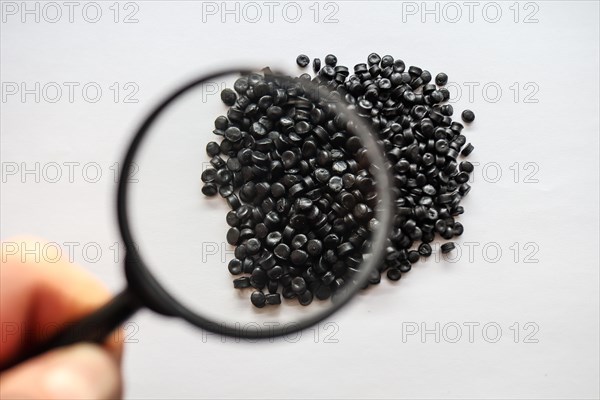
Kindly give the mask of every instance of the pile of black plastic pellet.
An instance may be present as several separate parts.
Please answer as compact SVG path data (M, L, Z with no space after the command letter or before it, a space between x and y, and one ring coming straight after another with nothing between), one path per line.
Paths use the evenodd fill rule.
M235 81L234 90L224 89L220 97L229 108L227 115L216 118L214 134L224 137L220 143L210 142L206 147L213 167L202 172L203 192L206 196L222 195L232 209L225 218L230 227L227 236L228 242L236 247L235 257L229 264L230 274L243 276L234 280L235 288L255 287L250 299L256 307L281 303L280 293L285 298L297 298L301 305L309 305L315 297L324 301L352 279L370 245L370 234L376 223L373 216L378 202L366 152L359 139L347 133L346 121L336 116L324 99L311 99L304 90L303 82L324 85L335 93L370 124L386 155L388 166L393 176L396 213L383 264L369 279L370 284L379 284L382 271L391 280L397 280L421 258L432 255L431 244L437 233L447 241L463 233L463 226L453 218L465 211L459 201L471 190L468 181L474 166L467 161L459 161L459 155L468 156L473 149L462 134L463 124L452 121L453 107L446 103L450 93L443 87L449 78L442 72L433 81L430 72L414 66L407 68L402 60L370 54L367 63L356 64L352 75L347 67L338 65L336 56L328 55L322 68L320 59L314 58L312 66L316 76L305 74L285 84L269 77L269 72L244 76ZM299 55L296 63L304 68L311 62L307 56ZM462 113L463 122L473 122L474 114L467 109ZM443 253L453 251L453 241L440 246Z

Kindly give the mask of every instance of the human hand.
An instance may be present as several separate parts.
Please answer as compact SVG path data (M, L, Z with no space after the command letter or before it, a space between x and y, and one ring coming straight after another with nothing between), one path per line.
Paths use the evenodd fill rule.
M83 269L61 260L54 263L46 261L40 254L22 253L23 249L33 249L36 243L32 240L14 239L2 243L0 270L0 320L2 332L0 347L0 366L18 355L34 342L39 341L41 331L48 339L48 333L91 312L105 303L110 297L109 292L94 278ZM0 374L0 399L26 398L45 399L105 399L121 398L120 360L122 349L121 335L116 340L112 337L104 346L92 344L78 344L57 349L26 361ZM13 244L18 247L14 252Z

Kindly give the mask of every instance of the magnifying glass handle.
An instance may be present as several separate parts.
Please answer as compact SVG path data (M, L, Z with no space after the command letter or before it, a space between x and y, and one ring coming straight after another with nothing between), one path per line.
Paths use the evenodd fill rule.
M102 343L108 336L113 331L129 317L141 308L142 304L139 300L129 289L125 289L117 295L106 304L91 314L79 320L69 324L66 328L56 334L48 340L40 344L35 346L19 356L1 366L1 370L3 371L31 358L39 355L56 348L73 344L80 342L87 342Z

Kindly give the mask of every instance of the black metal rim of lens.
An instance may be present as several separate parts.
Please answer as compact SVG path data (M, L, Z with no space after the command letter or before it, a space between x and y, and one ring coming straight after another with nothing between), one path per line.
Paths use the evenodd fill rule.
M241 331L239 327L229 326L212 321L192 311L168 293L150 272L135 245L135 241L131 232L127 214L128 173L141 143L152 125L162 112L180 96L199 85L217 78L235 74L242 75L260 71L260 69L240 69L230 68L213 72L196 79L184 85L170 95L151 112L134 136L125 156L119 178L117 198L117 213L120 231L126 247L127 254L125 267L129 290L135 293L148 308L166 315L177 316L202 329L218 334L252 339L265 338L287 335L307 328L330 316L348 302L368 280L370 272L382 262L386 241L393 222L393 206L391 178L384 162L383 152L367 125L355 112L348 115L356 124L357 134L367 149L371 163L375 168L374 173L378 195L381 202L376 215L379 225L372 240L371 255L361 265L356 284L352 289L343 291L329 308L300 322L267 329L248 329ZM297 78L278 75L278 77L292 80ZM319 93L327 93L324 88L318 87Z

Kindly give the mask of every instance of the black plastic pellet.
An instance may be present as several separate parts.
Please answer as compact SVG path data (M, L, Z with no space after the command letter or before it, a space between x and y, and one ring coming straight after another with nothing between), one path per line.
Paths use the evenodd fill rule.
M237 98L237 97L236 93L231 89L227 88L221 92L221 98L222 102L228 106L232 106L234 105Z
M459 165L460 172L461 171L468 173L472 173L474 169L474 168L473 164L468 161L462 161Z
M424 84L426 84L431 81L432 77L430 72L426 70L423 70L420 76L420 78Z
M368 279L369 284L376 285L380 283L381 281L381 275L380 271L376 270L372 270L369 276L369 281Z
M343 188L343 182L341 177L337 176L334 176L329 179L328 186L331 191L335 193L336 193L340 192Z
M285 169L290 169L296 165L296 164L299 160L297 154L289 150L284 152L281 155L281 160Z
M219 144L213 141L214 142L209 142L206 147L206 151L209 156L212 157L216 156L220 154L220 148Z
M464 122L469 123L473 122L475 118L475 113L474 115L473 111L467 109L462 112L461 117Z
M255 225L254 229L254 233L256 237L256 238L261 239L265 238L268 234L269 230L265 223L259 223Z
M273 105L273 98L270 96L266 95L264 96L263 96L259 99L257 104L260 109L265 110L269 108L269 107Z
M289 220L289 224L288 226L295 230L293 231L305 231L309 226L309 222L306 216L302 214L299 213L295 213Z
M243 262L242 263L243 273L252 273L252 272L254 269L254 262L252 259L248 258L244 258ZM242 246L238 246L238 248L243 247L243 244Z
M470 192L471 188L471 187L469 184L465 183L459 186L459 192L463 197L465 196ZM461 207L463 206L459 206L458 208L457 206L457 212Z
M296 297L296 295L289 286L284 286L281 294L283 298L288 299L292 299Z
M225 167L226 163L225 162L221 157L217 155L212 158L210 162L213 167L217 169L221 169L221 168Z
M465 183L469 180L469 176L467 172L461 172L455 176L455 180L457 184L461 184Z
M401 263L399 267L397 268L399 269L401 273L405 273L409 272L412 268L411 264L409 263Z
M442 86L446 85L448 81L448 77L447 74L446 74L442 72L442 73L437 74L435 81L438 86Z
M266 252L257 262L265 271L269 271L271 269L276 266L277 261L274 256L270 252Z
M295 230L292 226L288 225L283 229L282 235L285 242L290 242L294 236L295 234Z
M206 183L213 182L216 178L217 170L213 168L208 168L202 172L201 176L201 180Z
M307 287L305 280L301 277L296 277L292 279L291 284L291 288L294 293L299 294L303 293L306 291Z
M250 132L251 133L255 135L255 137L262 137L266 135L267 133L266 129L264 125L258 122L254 122L256 123L253 123L249 130Z
M301 54L296 58L296 62L299 67L304 68L310 63L310 58L307 56L303 54Z
M288 192L292 197L296 197L305 191L304 186L300 183L298 183L290 187Z
M335 275L332 271L328 271L323 275L321 279L322 283L326 285L330 285L335 279Z
M267 247L273 248L278 245L281 241L282 240L282 236L280 232L275 231L268 234L265 240L265 243Z
M308 240L307 236L303 234L297 234L299 235L295 235L291 241L292 250L293 249L299 249L304 247Z
M269 211L266 216L264 220L264 225L269 229L277 229L279 226L281 221L280 217L277 213L273 211ZM264 206L273 202L273 200L269 198L268 198L263 201L263 206Z
M209 196L210 197L215 196L218 192L217 185L211 182L207 183L202 187L202 192L205 196Z
M261 243L258 239L254 238L250 238L246 243L246 247L248 255L253 255L258 253L260 251L261 247Z
M228 170L233 171L231 172L236 172L240 171L242 166L240 161L235 157L230 157L227 161L226 165Z
M405 70L405 64L403 60L399 59L395 59L393 63L393 68L395 72L399 73L403 73Z
M256 267L252 272L250 280L252 286L258 288L262 289L266 284L268 279L265 270L259 267Z
M275 255L278 259L286 261L289 259L290 253L291 251L288 245L284 243L280 243L275 247L274 252Z
M237 79L234 83L234 89L237 93L242 94L243 94L247 91L249 87L248 82L248 78L246 77L242 77Z
M330 179L331 175L329 171L327 169L323 168L318 168L314 171L314 175L317 180L321 183L326 183Z
M267 271L267 276L271 279L275 280L279 280L283 274L283 272L284 272L282 267L278 265L275 265L275 266Z
M432 254L432 250L431 246L427 243L423 243L419 245L418 251L421 256L428 257Z
M436 221L434 227L436 231L436 232L441 233L445 231L447 225L444 219L439 219L437 220Z
M239 259L243 260L245 263L247 254L245 245L242 244L237 246L234 251L234 256ZM251 261L253 260L247 259Z
M408 252L407 257L409 262L413 264L419 261L420 257L420 253L418 251L412 250Z
M246 288L251 287L250 280L250 278L248 277L242 277L234 280L233 279L233 284L234 288Z
M461 155L463 156L467 156L472 153L473 149L474 151L474 146L470 143L461 151Z
M331 249L337 247L340 241L340 238L335 234L330 234L326 236L325 236L323 240L323 242L326 248Z
M254 306L258 308L263 308L265 305L266 301L266 297L262 291L254 291L251 295L251 301Z
M312 200L311 200L307 198L299 198L296 202L296 206L298 210L302 211L306 211L312 208L313 204Z
M307 290L298 296L299 302L301 305L306 306L313 302L313 295L311 291L309 290Z
M327 79L333 79L335 75L335 71L334 71L333 67L329 66L330 65L326 65L319 71L319 75Z
M408 70L408 72L411 76L416 77L420 77L423 71L421 68L414 66L410 66Z
M394 60L393 56L389 55L384 55L381 59L381 67L384 68L385 68L393 66L394 62Z
M225 198L230 208L234 210L238 209L241 205L241 203L237 195L233 194Z
M223 168L219 170L218 170L215 175L215 182L220 185L223 185L228 183L231 182L231 181L233 177L232 172L227 169Z
M324 60L326 65L334 67L337 65L337 61L338 61L336 56L332 54L328 54L325 58Z
M222 197L228 197L232 195L233 193L233 186L229 185L223 185L219 187L219 193L221 196Z
M324 285L319 285L317 289L314 291L314 295L317 299L321 300L325 300L329 298L330 297L332 292L330 288L328 286Z
M340 244L337 248L337 251L339 256L343 257L349 254L354 250L354 246L349 242L348 242Z
M224 130L228 127L229 123L229 122L225 116L220 116L216 118L214 124L216 129L220 130Z
M453 227L454 232L455 236L459 236L463 234L464 230L464 229L463 225L459 222L456 222Z
M308 260L308 255L305 251L301 250L293 250L290 255L290 259L292 263L293 264L299 266L305 265L307 260Z
M237 275L241 274L243 270L242 265L242 261L236 258L234 258L229 262L228 267L229 272L233 275Z
M279 282L275 280L269 280L267 286L267 288L269 292L269 294L276 294L279 288ZM268 298L267 300L267 304L269 304L268 302Z
M449 149L449 145L447 141L443 139L439 139L435 144L435 149L438 153L442 154L446 154L447 153Z
M454 248L455 250L455 244L452 242L447 242L441 246L441 252L444 254L451 252Z
M299 122L295 124L295 130L297 134L302 135L302 136L307 134L311 129L311 125L308 122L304 121L299 121Z
M266 303L270 305L274 305L281 304L281 295L278 293L270 293L265 296Z
M241 130L238 128L234 126L227 128L224 133L224 137L228 140L232 142L237 142L241 140L242 136Z
M368 219L371 217L372 211L366 204L360 203L355 206L353 210L353 214L356 219L360 221L363 221Z
M389 268L386 274L388 279L392 281L396 281L400 280L401 276L401 272L399 269L395 268Z
M278 182L277 182L272 185L271 184L270 190L273 197L278 198L282 197L284 195L286 190L284 185Z
M376 53L371 53L368 57L368 61L369 65L375 65L380 63L381 59L381 57Z
M238 226L241 222L241 220L235 211L232 210L227 213L226 217L226 221L229 226L234 227Z
M323 249L323 245L321 241L317 239L312 239L307 242L307 243L306 247L307 251L310 256L317 256L321 255Z
M240 237L240 230L237 228L230 228L227 232L227 243L234 246L239 243Z
M318 73L321 68L321 61L319 58L315 58L314 60L313 58L313 65L312 63L313 71L316 73Z

